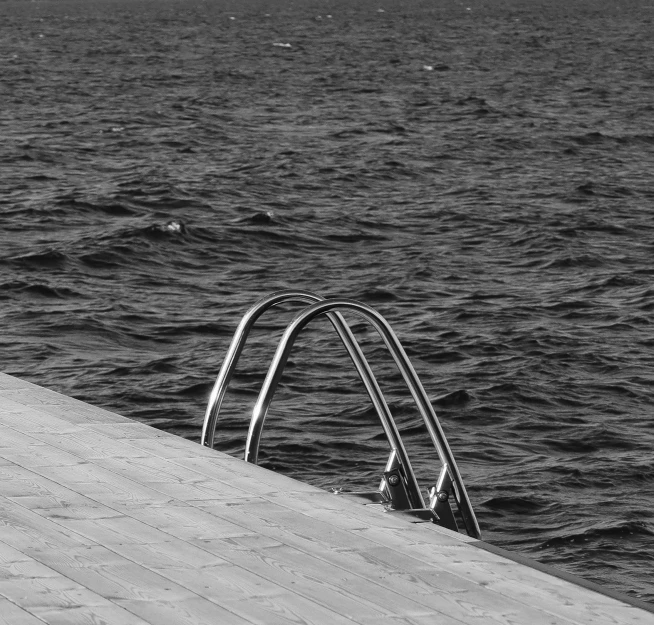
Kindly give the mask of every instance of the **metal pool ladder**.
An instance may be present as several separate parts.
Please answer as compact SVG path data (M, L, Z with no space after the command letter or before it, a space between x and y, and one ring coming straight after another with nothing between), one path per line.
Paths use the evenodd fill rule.
M428 520L455 531L460 531L452 505L453 503L468 535L477 539L481 538L479 526L458 469L442 429L426 393L404 349L388 322L373 308L355 300L340 298L326 299L309 291L299 290L283 290L271 294L255 303L244 315L235 333L209 399L202 431L201 444L213 448L219 413L228 386L251 329L264 312L277 305L287 302L300 302L308 305L288 325L281 339L253 410L247 437L244 460L257 464L261 434L266 416L296 338L306 325L320 315L326 315L343 343L366 389L379 418L391 449L378 490L370 492L339 492L339 494L363 498L369 503L384 504L389 510L407 512L424 520ZM349 326L339 311L351 312L364 319L376 329L394 360L419 410L438 455L440 466L438 477L430 489L427 504L420 489L396 424L375 377Z

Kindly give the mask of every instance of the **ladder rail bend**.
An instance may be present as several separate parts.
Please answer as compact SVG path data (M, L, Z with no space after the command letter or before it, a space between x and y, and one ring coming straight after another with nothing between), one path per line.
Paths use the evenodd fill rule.
M338 311L325 313L344 345L366 389L380 420L391 449L388 465L396 457L404 470L412 506L416 508L425 508L425 503L399 432L383 394L366 358L346 321ZM299 290L283 290L271 294L255 303L244 315L235 333L211 393L204 420L201 441L202 445L213 448L219 414L226 391L250 332L258 319L269 309L278 304L293 301L311 304L327 301L322 297L309 291ZM254 462L258 456L258 444ZM248 453L246 444L246 461Z
M363 303L345 298L336 298L317 302L303 310L287 327L278 346L254 408L246 442L245 461L257 463L260 440L264 422L293 345L301 330L316 317L338 310L347 310L353 312L367 321L376 329L394 360L420 412L443 466L447 467L453 482L455 498L463 519L468 534L474 538L481 538L481 532L469 498L454 458L427 394L405 351L390 325L379 312Z

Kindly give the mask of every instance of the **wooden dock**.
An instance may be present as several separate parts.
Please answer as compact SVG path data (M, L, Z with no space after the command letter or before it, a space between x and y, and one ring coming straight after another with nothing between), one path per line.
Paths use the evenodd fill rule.
M80 625L287 624L291 623L417 625L654 624L653 606L623 598L537 564L475 540L401 514L384 512L381 507L356 503L128 419L0 373L0 625Z

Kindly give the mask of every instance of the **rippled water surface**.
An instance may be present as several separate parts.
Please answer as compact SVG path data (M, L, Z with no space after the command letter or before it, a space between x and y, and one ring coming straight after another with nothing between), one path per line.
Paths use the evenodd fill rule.
M394 326L435 405L475 506L485 539L643 599L654 601L654 183L654 7L650 2L512 1L320 1L2 1L0 5L0 344L4 371L198 441L207 396L239 317L259 296L290 287L354 298L375 306ZM326 322L314 322L293 352L264 433L261 463L320 486L376 486L387 454L385 439L361 384ZM216 447L241 454L249 416L277 340L297 307L268 313L247 347L221 416ZM410 398L374 331L351 319L400 425L419 476L428 485L438 463Z

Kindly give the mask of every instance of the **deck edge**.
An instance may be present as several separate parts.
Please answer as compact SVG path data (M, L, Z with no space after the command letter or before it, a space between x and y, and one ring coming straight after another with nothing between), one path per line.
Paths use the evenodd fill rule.
M481 540L476 540L468 543L478 548L539 571L590 590L640 609L654 613L654 604L645 601L606 587L555 567L551 565L545 564L527 556L499 547Z

